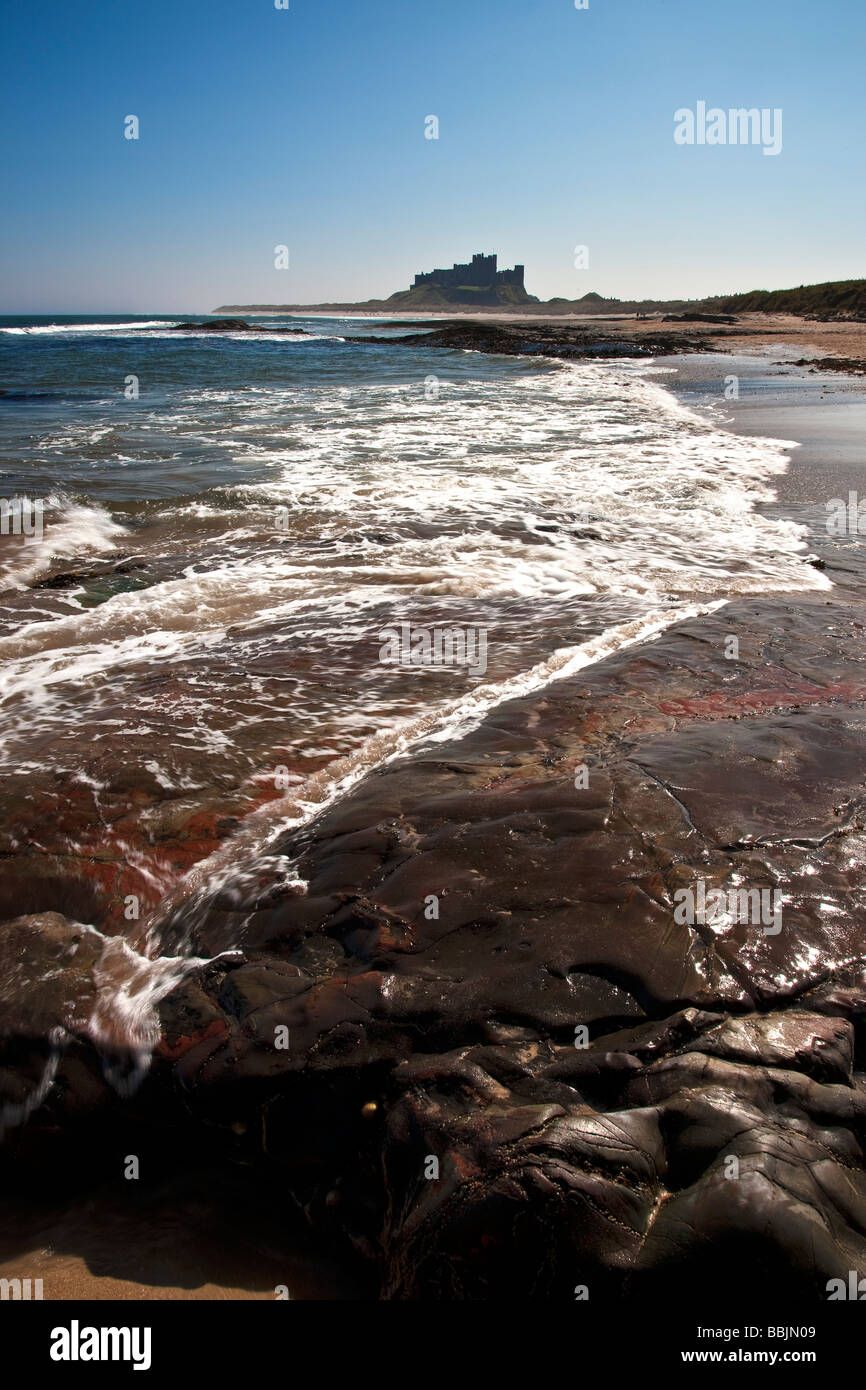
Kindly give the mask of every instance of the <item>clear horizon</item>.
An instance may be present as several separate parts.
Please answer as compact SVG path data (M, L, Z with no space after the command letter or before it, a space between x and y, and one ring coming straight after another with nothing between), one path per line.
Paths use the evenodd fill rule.
M489 0L408 10L396 1L292 0L285 11L270 1L215 0L206 9L154 0L148 7L112 7L86 0L70 9L54 1L36 10L6 10L1 103L8 205L16 214L4 225L0 314L208 313L221 304L311 304L381 299L409 286L415 273L495 250L501 266L525 263L527 290L541 299L597 294L620 299L682 299L863 277L862 234L866 196L855 162L866 135L861 89L866 10L858 0L832 0L820 8L804 0L740 0L696 14L691 0L592 0L580 11L571 0ZM770 158L757 143L676 143L675 113L710 108L781 112L779 150ZM276 247L289 247L289 269L275 268ZM575 247L589 249L589 268L575 267ZM135 115L139 139L125 139L125 121Z

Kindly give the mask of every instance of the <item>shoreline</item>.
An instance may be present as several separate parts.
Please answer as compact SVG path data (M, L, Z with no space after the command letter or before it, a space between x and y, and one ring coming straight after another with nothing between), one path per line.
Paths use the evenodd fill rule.
M262 1044L221 1003L227 985L298 1029L310 1070L304 1093L314 1106L332 1083L326 1052L335 1029L360 1028L372 1071L351 1062L344 1082L351 1107L357 1095L378 1094L384 1132L376 1128L374 1144L384 1151L389 1197L404 1195L400 1133L408 1103L431 1151L445 1139L470 1172L478 1167L475 1146L491 1121L489 1084L523 1067L524 1085L498 1101L512 1125L529 1103L565 1112L560 1162L571 1172L578 1205L612 1201L610 1220L622 1222L622 1212L606 1182L630 1192L639 1205L642 1179L603 1178L601 1190L585 1188L581 1173L607 1164L604 1151L586 1152L573 1094L622 1084L609 1055L631 1058L648 1088L661 1087L656 1104L682 1103L664 1094L665 1074L690 1038L680 1087L701 1093L709 1058L737 1093L752 1095L760 1069L775 1066L801 1106L799 1125L810 1135L831 1102L824 1072L805 1061L799 1029L833 1047L825 1022L859 1034L866 975L823 989L804 980L773 986L773 969L792 970L791 942L778 959L771 939L743 966L739 949L705 956L711 971L720 971L713 990L701 983L694 941L663 932L667 870L653 883L666 854L693 856L689 842L696 824L718 872L749 800L749 787L759 787L748 813L772 838L737 851L741 868L759 853L768 870L797 878L778 845L798 843L789 837L834 829L834 804L856 803L862 750L855 713L866 687L856 628L862 628L863 577L847 546L826 545L828 573L837 587L826 594L798 593L728 600L720 613L673 624L656 638L605 658L577 674L495 708L477 729L436 751L372 772L305 835L311 882L317 871L342 900L356 903L347 926L338 907L328 934L361 936L352 949L359 969L347 973L345 992L363 1006L335 1016L331 967L314 979L311 996L284 992L290 964L283 957L286 925L304 904L261 913L257 938L242 962L183 986L163 1001L163 1040L171 1049L155 1068L156 1095L172 1096L193 1086L191 1103L224 1138L239 1120L213 1100L229 1073L257 1091ZM855 378L827 385L828 399L819 404L804 372L787 388L786 364L748 358L698 354L655 359L652 368L672 366L679 380L658 379L689 405L730 405L734 432L794 440L798 420L821 421L834 485L857 484L856 456L836 437L847 405L863 408ZM434 1231L423 1221L412 1236L395 1226L388 1235L386 1297L442 1297L429 1265L448 1249L458 1259L462 1241L449 1188L434 1197ZM65 1233L67 1247L55 1266L60 1297L263 1298L271 1294L225 1279L192 1287L146 1284L101 1273L67 1248L80 1238ZM626 905L608 871L621 876L622 853L603 817L595 790L576 808L570 766L584 759L609 788L622 834L630 820L643 824L646 842L632 848L647 864L625 933L615 925ZM478 955L475 924L481 904L473 904L466 871L480 864L497 887L484 908L507 954L518 922L533 950L516 960L514 975ZM796 473L809 495L779 499L781 509L824 508L823 479L807 461L823 448L816 435L809 454L795 448L785 479ZM577 1060L567 1037L575 1010L557 984L563 950L580 978L578 1010L593 1032L588 1057ZM415 969L400 940L405 925L429 933L426 960L434 959L452 1000ZM417 921L417 894L442 882L457 885L444 909L447 933ZM495 1204L502 1171L498 1156L478 1176L471 1202L494 1205L483 1214L497 1248ZM812 1140L790 1126L784 1110L766 1106L767 1125L784 1128L800 1175L808 1174ZM791 790L768 754L795 747L806 779L789 809ZM489 1035L468 1082L454 1052L467 1049L467 1022ZM406 818L422 838L407 862L397 850L389 826ZM743 660L734 671L721 660L722 637L732 622L744 641ZM723 400L719 369L740 361L744 389L737 403ZM578 864L539 858L546 838L567 836L574 845ZM405 1050L433 1006L443 1016L440 1039L426 1037L427 1061L414 1042ZM822 924L796 921L793 957L817 949ZM601 1229L594 1237L602 1253L594 1277L604 1286L621 1288L607 1263L613 1251ZM771 1155L753 1118L749 1132L762 1176L772 1185ZM843 1134L819 1128L833 1164L851 1167ZM417 997L380 996L372 979L377 973L417 989ZM529 1130L524 1134L526 1171L543 1170L549 1159ZM364 1139L357 1138L360 1193L377 1188ZM692 1193L702 1227L714 1197L705 1173ZM606 938L580 908L586 882L593 883L592 918L612 913ZM7 1246L0 1274L33 1273L25 1254L9 1255ZM764 1017L771 1027L749 1022L753 1056L744 1059L738 1020ZM511 866L508 837L529 835L520 871ZM723 1018L710 1025L683 1023L683 1011L696 1008ZM91 1048L79 1043L75 1059L80 1075L97 1068ZM619 1096L626 1127L642 1109L633 1093ZM542 1199L524 1205L522 1221L547 1223ZM853 1086L852 1072L843 1058L831 1072L834 1086ZM322 1216L322 1227L332 1233L340 1227L340 1207ZM39 1148L40 1121L34 1116L24 1146ZM843 657L824 627L849 633ZM297 1085L289 1062L272 1083ZM826 759L834 742L839 746L828 789ZM363 868L384 853L384 878ZM707 1284L706 1263L693 1251L697 1277ZM510 898L515 872L528 900ZM547 1147L556 1128L550 1116L541 1125ZM683 780L683 768L702 768L696 784ZM53 1256L45 1252L38 1269L49 1279ZM539 1055L531 1065L521 1058L530 1041ZM688 823L677 827L675 804L686 807ZM384 1095L378 1078L383 1063L390 1068ZM455 1201L465 1201L469 1191L458 1181ZM213 903L210 917L216 930L222 909ZM828 886L840 868L827 859ZM646 1291L639 1262L631 1276ZM807 1024L797 1001L808 994ZM716 1112L711 1122L730 1145ZM344 835L351 834L355 847L341 850ZM469 1099L455 1100L458 1080ZM820 1194L814 1200L824 1211L830 1199ZM248 1158L238 1180L249 1182ZM758 1200L755 1219L768 1219ZM367 853L358 854L358 838L367 842ZM312 1297L341 1297L338 1292L319 1292ZM650 1260L649 1281L660 1276ZM591 1086L585 1063L596 1069ZM550 909L551 891L561 906Z
M680 319L662 315L638 318L635 314L575 314L541 313L529 310L469 309L416 311L379 309L366 312L294 308L281 310L236 309L236 314L256 318L354 319L367 322L501 325L515 329L524 324L553 328L578 328L607 332L625 342L660 332L676 337L698 334L711 340L719 351L752 351L775 350L781 343L814 351L817 363L823 356L842 359L860 371L866 370L866 322L855 320L831 320L809 319L790 314L742 313L731 316L734 322L718 323L703 320L700 316Z
M789 446L787 468L773 483L777 501L760 507L764 514L792 519L807 529L809 550L816 552L838 592L856 600L866 595L866 550L856 537L830 538L827 525L831 504L836 498L847 502L850 492L866 498L866 384L858 377L839 372L811 375L789 347L787 352L774 348L758 353L713 355L699 354L656 359L652 366L664 369L663 383L684 405L702 412L728 432L786 442ZM739 399L725 399L725 384L733 374L739 378Z
M665 369L664 382L684 404L700 409L710 407L720 414L720 428L736 433L795 442L788 471L779 479L780 502L823 503L831 496L864 486L866 467L866 382L842 371L811 372L797 356L801 345L764 347L761 351L697 354L656 359L653 365ZM726 383L733 374L737 377L738 398L725 398Z

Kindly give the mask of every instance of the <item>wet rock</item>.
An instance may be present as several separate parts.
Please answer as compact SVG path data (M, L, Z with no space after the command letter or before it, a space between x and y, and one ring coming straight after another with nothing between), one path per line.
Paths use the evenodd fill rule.
M360 344L399 345L404 348L413 344L447 349L480 351L486 354L536 356L570 359L628 356L635 357L713 351L712 343L680 333L629 334L627 340L617 339L613 334L603 341L598 340L598 326L530 323L509 323L459 320L425 332L391 337L376 335L347 337L346 341Z
M190 321L169 325L170 331L185 332L252 332L259 333L264 332L291 335L306 335L306 330L298 327L292 327L252 325L243 319L229 318L219 318L196 322Z
M102 954L103 943L98 934L53 912L22 916L4 924L0 936L0 1034L44 1038L57 1028L74 1031L83 1029L93 1010L97 993L94 974Z
M671 1297L697 1287L720 1298L735 1278L742 1296L824 1297L827 1279L866 1271L866 1074L866 943L864 939L863 714L866 674L860 611L839 600L741 601L499 708L462 739L422 747L372 773L309 825L279 837L265 856L210 896L174 900L162 947L213 957L161 1001L162 1037L148 1078L128 1104L154 1116L180 1096L189 1123L221 1135L246 1164L273 1164L316 1230L337 1233L378 1266L386 1298L573 1298L583 1284L594 1301ZM780 917L747 916L684 917L677 907L702 884L705 891L780 894ZM725 659L725 634L739 633L741 662ZM287 861L307 892L285 892ZM573 777L576 765L589 767L588 786Z

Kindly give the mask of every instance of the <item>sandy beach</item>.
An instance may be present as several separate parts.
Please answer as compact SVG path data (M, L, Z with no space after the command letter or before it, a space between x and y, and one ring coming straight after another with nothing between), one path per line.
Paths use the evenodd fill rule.
M694 355L658 360L655 365L671 369L664 379L687 405L710 405L720 412L726 428L738 433L794 441L789 468L776 484L780 502L824 505L830 498L847 494L848 489L864 489L866 460L862 441L866 438L866 382L844 372L817 371L801 365L804 356L820 349L804 330L802 342L776 341L743 343L723 355ZM860 333L842 335L846 356L866 351L866 343ZM739 382L737 398L725 397L726 384L733 375Z

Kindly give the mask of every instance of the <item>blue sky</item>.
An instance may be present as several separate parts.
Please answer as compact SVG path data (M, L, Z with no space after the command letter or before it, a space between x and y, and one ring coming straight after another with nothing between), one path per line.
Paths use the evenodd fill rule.
M309 302L383 296L407 285L415 272L495 249L502 265L525 262L527 289L539 295L694 296L866 276L864 246L866 115L866 2L859 0L589 0L589 10L575 10L574 0L292 0L286 12L269 0L40 0L1 0L0 135L6 211L0 233L0 312L206 312L223 302ZM674 111L704 101L710 106L783 109L783 150L774 158L755 146L678 146L673 141ZM124 140L124 117L140 118L140 140ZM277 244L290 247L289 270L273 268ZM574 269L574 246L589 247L589 269ZM439 118L439 140L424 139L426 116Z

